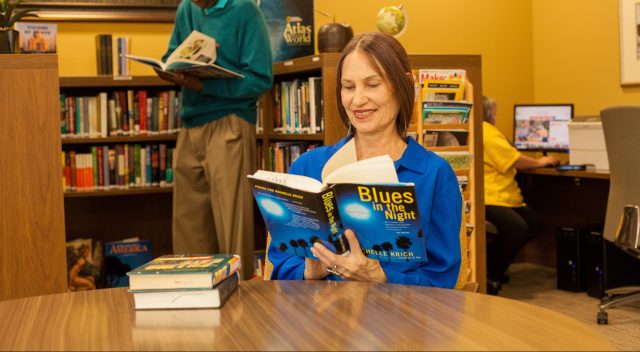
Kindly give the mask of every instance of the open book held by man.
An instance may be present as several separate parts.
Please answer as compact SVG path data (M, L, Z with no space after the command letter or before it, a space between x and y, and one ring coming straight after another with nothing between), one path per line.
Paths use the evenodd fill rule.
M152 67L163 72L171 74L185 73L203 79L234 78L243 78L243 75L222 67L214 63L217 57L217 45L215 39L200 32L194 30L171 54L165 62L151 58L132 55L126 55L127 58Z
M276 248L297 256L315 258L309 248L318 241L337 254L348 254L349 250L343 229L353 229L364 254L374 259L392 262L426 262L426 247L420 220L414 183L399 183L393 160L387 155L378 157L352 162L343 161L326 164L333 170L325 168L323 183L309 177L261 170L248 176L253 188L254 195Z

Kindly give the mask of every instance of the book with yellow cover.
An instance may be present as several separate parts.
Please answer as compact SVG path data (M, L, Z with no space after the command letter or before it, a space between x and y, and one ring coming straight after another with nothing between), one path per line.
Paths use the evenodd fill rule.
M130 290L157 290L180 289L210 289L240 269L241 265L240 256L228 254L206 254L204 255L165 255L155 259L127 273L129 277Z
M465 78L466 76L466 71L462 69L421 69L419 72L419 82L422 89L421 101L459 101L463 100Z

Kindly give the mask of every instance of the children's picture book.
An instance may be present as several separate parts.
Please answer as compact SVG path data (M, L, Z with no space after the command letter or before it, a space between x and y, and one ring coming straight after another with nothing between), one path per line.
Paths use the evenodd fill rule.
M423 124L464 124L468 123L470 110L471 112L472 103L461 101L422 101Z
M185 289L210 289L235 272L239 271L241 264L240 256L227 254L179 255L165 255L144 264L127 273L130 284L130 290Z
M312 55L314 54L314 0L259 0L259 6L264 15L269 33L272 54L274 62L283 61L298 57Z
M134 297L135 310L154 309L181 309L204 308L220 308L228 299L238 286L239 278L239 273L235 273L223 280L214 287L209 289L191 289L169 290L130 290Z
M414 184L398 182L393 160L386 155L340 166L332 171L320 182L310 177L272 172L260 170L249 177L258 206L271 236L271 243L280 250L297 256L315 258L309 248L318 241L337 254L349 253L348 243L344 235L344 229L353 229L364 254L374 259L392 262L426 262L426 247L420 220Z
M464 146L468 145L468 139L469 131L462 129L453 129L449 130L428 130L424 131L423 142L423 147L434 147L457 146Z
M118 241L105 243L105 259L106 287L125 287L129 286L129 279L127 272L148 262L152 259L152 244L150 240L140 240L136 237Z
M217 57L216 39L194 30L171 54L165 62L151 58L132 55L126 55L127 58L171 74L179 73L183 73L206 79L231 78L243 78L243 75L220 66L214 63Z
M101 270L102 263L101 256L102 247L96 240L95 247L100 250L97 252L93 250L94 246L92 238L79 238L66 242L66 248L68 288L72 292L77 291L94 290L101 287L102 280Z
M19 22L15 22L15 30L20 33L20 52L24 54L32 54L53 53L57 53L57 24L51 23L41 23Z

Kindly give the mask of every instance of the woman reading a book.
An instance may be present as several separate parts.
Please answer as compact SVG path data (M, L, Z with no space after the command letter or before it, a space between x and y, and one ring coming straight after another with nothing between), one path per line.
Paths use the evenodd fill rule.
M350 253L342 256L337 255L318 242L313 245L312 252L319 260L304 258L282 252L272 244L267 255L274 267L271 279L296 280L319 280L324 279L380 282L452 288L456 283L460 269L461 253L459 237L462 202L456 176L447 161L428 151L406 135L414 104L414 83L408 57L402 45L393 37L382 33L365 33L352 39L342 52L337 68L337 91L338 109L343 122L349 134L335 145L316 148L300 156L291 166L289 173L304 175L320 180L323 168L329 159L346 144L353 139L357 161L387 154L393 159L399 181L414 183L422 228L426 242L426 262L409 263L381 261L367 257L362 253L356 236L367 236L347 229L345 234L350 246Z

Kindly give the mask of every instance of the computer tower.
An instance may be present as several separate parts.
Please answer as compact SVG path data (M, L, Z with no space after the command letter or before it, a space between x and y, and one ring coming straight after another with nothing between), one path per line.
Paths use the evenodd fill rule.
M584 271L586 275L586 290L588 295L593 297L600 298L605 295L606 290L619 287L640 285L640 260L628 254L611 242L604 239L602 235L602 229L585 232L582 239L584 243L583 248L584 248L582 262L584 265Z
M584 250L584 241L581 234L586 230L584 227L561 227L557 229L556 243L557 255L557 288L568 291L579 292L585 291L586 287L586 275L582 261L582 257Z
M586 277L586 294L592 297L601 298L606 290L605 281L604 259L605 253L604 240L602 234L602 229L585 232L584 237L584 257L582 262L584 263L584 270Z

